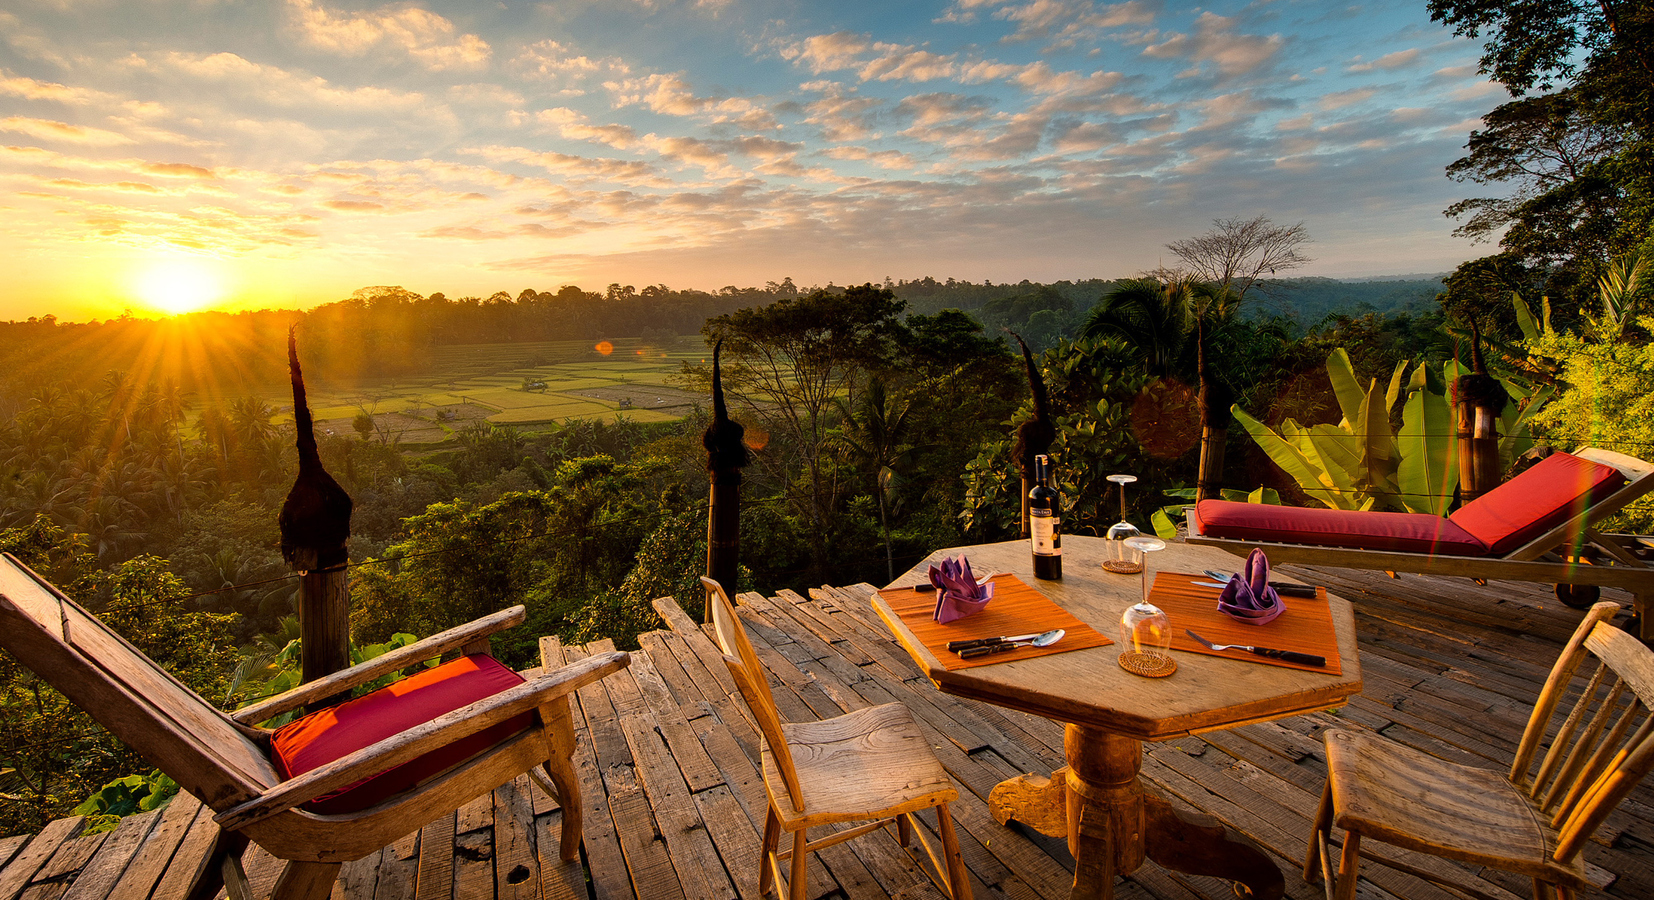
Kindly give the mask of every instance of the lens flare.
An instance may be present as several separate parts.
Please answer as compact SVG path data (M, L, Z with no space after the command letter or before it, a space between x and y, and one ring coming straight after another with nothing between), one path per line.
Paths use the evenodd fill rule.
M611 342L604 340L596 344L594 348L600 355L608 356L614 352L614 346Z

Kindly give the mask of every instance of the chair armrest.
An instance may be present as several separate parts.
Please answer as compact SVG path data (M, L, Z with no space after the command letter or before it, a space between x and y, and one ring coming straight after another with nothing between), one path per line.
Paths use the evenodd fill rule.
M240 724L251 725L371 681L381 676L483 639L489 635L520 624L526 619L525 607L518 605L444 631L362 663L304 684L283 693L232 712L229 717Z
M314 798L372 776L523 713L533 711L550 700L567 695L631 664L628 652L611 651L586 658L382 740L297 777L279 783L257 797L217 814L213 820L224 830L236 830L271 817Z

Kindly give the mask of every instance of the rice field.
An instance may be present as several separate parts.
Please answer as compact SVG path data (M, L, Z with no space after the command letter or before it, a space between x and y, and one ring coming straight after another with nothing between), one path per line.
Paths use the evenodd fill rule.
M643 423L679 420L706 399L674 382L686 362L695 366L710 359L698 334L663 342L621 338L595 346L582 342L549 342L447 346L435 351L430 371L416 375L343 384L312 383L307 387L318 430L350 434L360 414L372 415L377 432L403 444L435 444L450 439L454 433L480 420L530 431L547 430L575 420L623 417ZM266 398L279 409L291 406L291 397L283 392Z

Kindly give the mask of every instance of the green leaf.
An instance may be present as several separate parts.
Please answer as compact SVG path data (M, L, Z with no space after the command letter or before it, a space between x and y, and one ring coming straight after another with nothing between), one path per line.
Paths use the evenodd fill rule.
M1539 340L1540 336L1540 330L1529 307L1518 292L1513 291L1511 296L1518 326L1521 330L1525 340L1531 342ZM1548 297L1546 300L1548 321Z
M1420 385L1410 391L1403 412L1402 435L1399 442L1401 453L1398 475L1402 503L1408 510L1442 516L1446 514L1458 481L1456 434L1452 413L1445 396L1429 391L1424 383L1428 379L1414 379Z
M1353 426L1360 421L1360 406L1364 394L1347 353L1343 348L1336 348L1329 355L1326 366L1327 371L1344 419Z

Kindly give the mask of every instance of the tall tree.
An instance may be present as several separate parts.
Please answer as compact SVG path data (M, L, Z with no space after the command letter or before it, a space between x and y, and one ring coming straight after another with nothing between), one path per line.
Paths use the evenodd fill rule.
M1147 375L1195 381L1199 386L1199 412L1201 427L1201 451L1196 494L1202 499L1220 496L1225 445L1236 391L1214 349L1222 334L1234 326L1240 298L1216 283L1182 278L1162 282L1152 278L1130 279L1104 297L1082 328L1082 335L1090 338L1121 337L1140 354Z
M1504 198L1474 198L1452 205L1447 214L1471 216L1459 232L1487 238L1503 226L1502 246L1531 265L1569 274L1566 282L1584 299L1605 262L1648 241L1654 212L1654 5L1638 0L1534 0L1518 4L1499 0L1430 0L1431 18L1454 28L1456 34L1485 41L1479 70L1504 86L1514 99L1484 117L1485 128L1472 133L1467 156L1448 167L1450 176L1479 183L1508 185L1513 193Z
M898 317L906 305L887 289L866 284L837 293L821 289L802 297L785 297L767 306L748 308L708 320L703 330L709 342L723 341L727 360L721 378L729 396L749 407L751 417L770 433L770 448L758 455L758 463L776 475L794 512L801 518L810 542L812 577L826 575L836 510L844 486L832 453L838 401L857 407L868 374L887 366L901 325Z
M1262 214L1251 219L1216 219L1212 230L1198 236L1172 242L1166 245L1184 264L1194 277L1218 286L1217 296L1232 294L1235 303L1241 302L1254 287L1266 287L1267 278L1302 266L1310 260L1300 249L1310 240L1302 222L1289 226L1277 226Z

